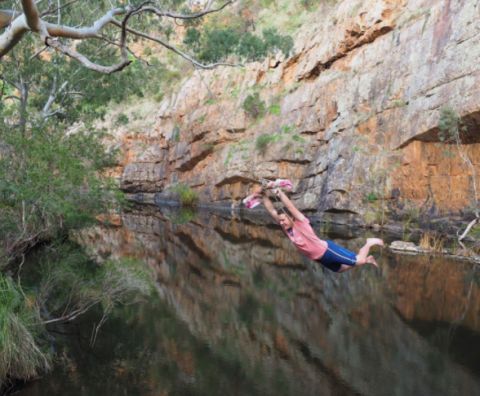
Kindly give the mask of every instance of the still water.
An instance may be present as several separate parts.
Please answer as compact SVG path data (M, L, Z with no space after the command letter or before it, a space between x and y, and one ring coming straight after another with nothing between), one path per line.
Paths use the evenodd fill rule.
M92 330L101 318L100 313L93 311L71 324L54 328L58 358L55 369L49 374L23 388L17 395L76 395L97 396L120 395L447 395L480 395L480 269L472 264L439 258L396 255L384 250L374 252L381 268L362 268L338 275L300 257L277 227L263 224L261 218L237 219L207 212L193 213L171 209L144 208L122 216L122 224L114 227L92 229L82 234L81 241L97 259L127 257L139 258L151 269L156 281L156 294L144 302L117 307L101 328L92 346ZM363 231L317 228L318 233L355 250L364 243Z

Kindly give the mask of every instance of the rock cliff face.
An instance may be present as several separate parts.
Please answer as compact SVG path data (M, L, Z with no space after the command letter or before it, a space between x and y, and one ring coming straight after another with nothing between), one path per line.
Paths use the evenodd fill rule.
M139 132L133 125L122 135L124 158L120 185L126 192L161 193L174 183L183 182L199 193L200 201L228 204L238 202L246 193L251 182L260 178L291 178L296 184L295 199L302 209L347 216L351 220L370 223L378 222L385 216L420 210L431 216L464 211L474 204L474 174L458 153L459 148L472 159L479 185L480 163L480 3L471 1L435 0L370 0L366 1L344 1L320 9L314 25L308 26L296 38L295 55L287 59L278 58L248 65L244 68L221 68L211 71L197 71L182 84L180 89L144 117L151 119L151 127ZM438 127L443 107L453 108L463 124L463 144L458 146L442 143ZM245 98L257 92L267 108L265 115L254 118L242 108ZM256 143L259 136L268 134L267 145L261 149Z

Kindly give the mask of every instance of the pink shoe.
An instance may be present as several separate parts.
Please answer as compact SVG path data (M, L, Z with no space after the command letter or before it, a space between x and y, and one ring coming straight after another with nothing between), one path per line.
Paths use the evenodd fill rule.
M252 209L261 204L261 202L260 195L255 193L248 196L245 199L244 198L242 202L248 209Z
M293 187L293 183L289 180L287 179L277 179L274 181L270 181L266 184L266 188L270 188L274 189L275 188L279 188L285 191L291 191Z

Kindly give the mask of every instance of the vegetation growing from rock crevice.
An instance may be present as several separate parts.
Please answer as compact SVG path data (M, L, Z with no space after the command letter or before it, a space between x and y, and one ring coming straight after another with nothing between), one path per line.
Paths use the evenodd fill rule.
M248 95L243 102L242 107L245 112L251 117L255 119L262 117L265 113L266 108L265 103L260 97L259 93L255 91L255 93Z
M193 206L197 203L198 199L198 195L192 188L187 185L183 183L178 183L171 187L171 190L177 194L179 200L183 207L184 206Z
M447 144L455 145L456 151L464 163L470 173L472 186L472 194L473 210L475 217L467 226L463 232L458 237L458 242L462 245L462 241L468 234L473 227L480 222L480 213L478 193L477 182L477 172L472 160L463 147L463 137L468 131L467 127L455 110L449 107L445 107L440 110L440 116L438 125L439 131L439 140Z

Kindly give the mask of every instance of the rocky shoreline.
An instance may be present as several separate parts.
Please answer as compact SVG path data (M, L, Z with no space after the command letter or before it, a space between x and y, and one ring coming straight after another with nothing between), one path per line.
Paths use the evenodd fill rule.
M475 254L471 251L464 251L454 246L456 239L452 231L453 227L448 218L430 223L430 227L420 228L407 227L400 222L381 225L366 225L359 222L349 222L346 218L331 216L327 217L310 212L306 212L312 224L318 227L327 227L332 226L358 230L363 230L384 235L391 241L388 246L394 253L413 255L441 255L455 259L480 263L480 255ZM202 203L197 204L192 210L207 211L215 213L220 213L227 218L238 219L254 224L266 224L274 226L274 222L262 206L254 209L247 209L241 206L226 202L222 204L217 203L212 204ZM138 193L136 194L127 194L127 199L140 207L150 206L155 207L182 207L174 193ZM421 238L425 235L431 236L442 243L438 246L422 246ZM466 244L476 241L472 238L466 238ZM465 220L461 225L469 223Z

